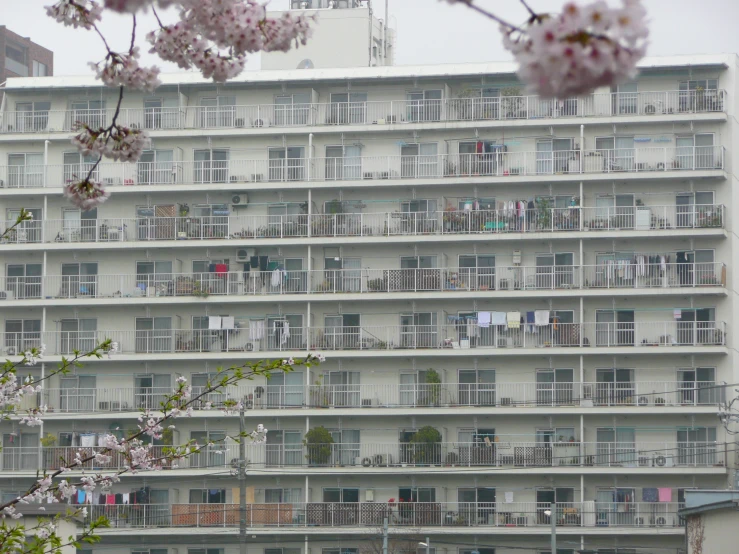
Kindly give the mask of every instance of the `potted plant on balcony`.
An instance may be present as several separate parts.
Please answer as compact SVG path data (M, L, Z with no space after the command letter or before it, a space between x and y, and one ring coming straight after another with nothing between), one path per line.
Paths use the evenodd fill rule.
M423 393L420 404L426 406L438 406L441 390L441 379L439 373L430 367L426 372L425 377L425 384L423 387Z
M43 460L45 469L53 469L56 457L56 453L53 448L56 444L56 437L50 433L46 433L43 437L40 438L40 442L43 448Z
M410 439L410 443L412 446L412 459L415 464L424 465L438 465L441 461L441 449L442 435L437 429L431 426L425 426L417 431Z
M310 466L324 466L328 464L331 458L332 450L333 438L330 432L324 426L319 426L308 431L305 436L303 443L306 447L307 451L306 457Z

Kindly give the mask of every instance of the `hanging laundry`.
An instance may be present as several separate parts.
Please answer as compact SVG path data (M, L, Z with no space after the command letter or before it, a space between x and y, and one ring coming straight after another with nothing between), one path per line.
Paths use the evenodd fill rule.
M642 502L658 502L658 489L649 487L650 488L643 488L642 493Z
M225 276L228 272L228 267L226 264L220 263L215 265L215 271L216 275L221 276Z
M276 268L272 271L271 275L271 279L270 283L272 287L279 287L281 283L282 279L282 272L280 269Z
M527 327L526 329L528 333L534 333L535 329L535 321L536 323L535 311L527 311L526 314L526 319Z
M549 324L550 312L549 310L537 310L533 313L535 314L535 326L546 326Z
M491 312L491 325L501 326L506 325L506 312Z
M519 311L512 312L507 312L507 325L509 329L520 329L520 320L521 316Z
M107 494L106 496L106 500L105 504L108 505L114 505L115 503L115 495L113 494Z
M80 504L84 504L86 499L86 492L80 489L77 493L77 502Z
M672 489L670 488L658 488L658 494L659 502L671 502L672 500Z
M477 320L472 318L468 318L466 325L466 330L468 338L474 338L479 337L479 328L477 325Z
M264 334L265 324L264 320L251 320L249 326L249 340L260 340L264 338Z
M97 435L93 433L86 433L80 435L80 447L92 447L96 446L97 439Z
M219 316L209 316L208 320L209 322L208 329L211 330L220 330L221 328L221 317Z
M680 309L674 309L673 311L673 315L674 319L682 319L682 310Z
M130 494L128 493L123 493L122 498L122 502L124 505L128 505L130 500Z
M513 503L514 499L514 493L511 491L506 491L504 494L505 499L505 503Z
M226 316L221 318L221 329L223 329L230 330L235 328L235 320L234 316Z
M491 318L491 312L478 312L478 326L482 328L486 328L490 326Z
M215 273L217 264L213 263L212 263L210 264L209 265L209 272L211 273Z

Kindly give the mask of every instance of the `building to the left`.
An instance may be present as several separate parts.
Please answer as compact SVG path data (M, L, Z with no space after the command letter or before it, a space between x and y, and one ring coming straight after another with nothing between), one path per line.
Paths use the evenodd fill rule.
M0 57L0 83L4 82L10 77L53 76L53 52L35 43L28 37L23 37L10 30L5 25L0 25L0 53L4 53Z

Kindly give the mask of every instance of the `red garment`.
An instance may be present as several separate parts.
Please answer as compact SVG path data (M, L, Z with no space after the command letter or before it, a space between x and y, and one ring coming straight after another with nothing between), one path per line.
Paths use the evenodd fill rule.
M108 505L114 505L115 503L115 495L113 494L107 494L106 496L106 500L105 504Z
M216 264L215 269L216 276L217 275L223 275L227 274L228 270L228 268L226 264Z
M483 143L482 141L478 141L476 144L476 153L480 154L483 153Z

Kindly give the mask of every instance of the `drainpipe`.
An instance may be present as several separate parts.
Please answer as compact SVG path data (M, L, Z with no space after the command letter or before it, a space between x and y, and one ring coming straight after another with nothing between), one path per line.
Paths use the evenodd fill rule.
M584 124L580 124L580 140L581 138L580 147L580 173L583 173L584 161ZM581 198L581 204L582 202L582 196Z
M49 140L44 140L44 167L43 186L47 188L48 158L48 149L50 142Z

